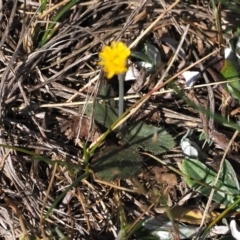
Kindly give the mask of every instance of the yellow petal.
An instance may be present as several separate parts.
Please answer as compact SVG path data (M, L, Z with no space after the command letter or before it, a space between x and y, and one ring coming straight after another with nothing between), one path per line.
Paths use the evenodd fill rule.
M106 76L108 79L112 78L115 74L115 72L111 71L113 72L108 72Z
M108 79L113 77L115 74L119 74L123 73L127 71L127 58L130 56L131 52L129 48L122 42L118 42L112 41L114 42L111 42L110 46L105 46L99 54L99 58L101 59L98 63L99 66L103 66L103 70L106 74L106 76Z

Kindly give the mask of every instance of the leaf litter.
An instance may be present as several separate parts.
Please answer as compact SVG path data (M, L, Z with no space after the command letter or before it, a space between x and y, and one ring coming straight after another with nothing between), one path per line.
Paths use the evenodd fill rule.
M116 239L120 230L130 239L137 239L137 231L133 234L130 229L121 227L145 220L148 215L157 217L156 208L168 208L174 213L174 209L180 201L184 206L181 211L192 204L197 213L207 202L205 196L210 190L203 191L165 166L141 154L147 151L164 160L169 166L177 168L183 164L185 173L193 175L192 165L186 161L180 147L181 137L185 135L189 128L194 131L193 140L200 146L205 144L198 138L200 133L209 127L204 125L212 117L207 113L200 114L199 106L207 109L212 100L208 98L208 93L202 76L191 87L194 93L195 106L189 105L176 89L186 96L190 96L181 75L174 80L174 85L165 86L160 92L155 92L150 98L127 122L119 136L117 131L111 133L106 140L91 156L89 165L94 177L85 178L64 195L64 200L57 205L46 220L44 215L59 196L85 171L84 146L96 141L111 125L117 118L118 108L114 99L118 90L115 77L107 83L97 64L99 60L97 56L103 45L119 39L129 45L163 13L174 1L148 1L116 1L99 1L91 2L73 1L69 3L54 1L42 1L42 7L38 1L2 1L1 6L0 46L1 50L0 118L1 122L1 186L0 236L4 239L22 238L27 239L49 238L58 240L62 235L69 239ZM179 43L184 28L192 22L180 52L184 54L184 62L178 53L166 75L165 81L178 72L197 61L193 53L193 48L197 50L199 59L218 49L219 40L214 19L207 4L200 1L180 1L152 27L148 34L139 41L134 50L140 53L147 45L153 57L161 60L161 64L154 64L154 71L143 75L145 79L133 94L126 94L125 108L132 106L139 98L153 89L159 82L175 52L177 47L164 43L160 39L171 39L171 42ZM204 148L207 159L202 163L195 162L197 167L212 173L205 178L211 182L214 178L213 166L223 154L233 134L226 117L235 122L239 120L239 112L233 110L239 106L238 100L224 111L218 110L222 105L222 92L211 86L214 92L215 111L219 116L214 118L214 128L210 128L209 139L211 143ZM227 154L228 163L234 166L231 170L232 182L227 178L221 178L218 187L224 185L224 189L227 193L230 185L236 191L239 159L238 153L239 136ZM238 25L233 7L230 3L222 5L222 29L226 29L223 36L226 45L228 36L227 28L234 30ZM225 204L225 208L234 201L230 194L224 201L217 201L223 196L220 190L213 198L213 203ZM192 221L188 219L187 226L196 232L195 224L200 224L195 215ZM98 97L103 86L111 86L104 99ZM144 71L132 56L129 64L140 71ZM216 55L201 63L206 69L210 61L217 57ZM125 83L126 93L134 83L130 81ZM216 79L207 71L207 76L212 84ZM235 99L238 84L232 84ZM201 182L204 178L198 171L195 175ZM54 168L55 160L64 162ZM221 206L213 210L217 213L223 211ZM170 223L169 214L162 222ZM196 64L195 69L202 74L202 70ZM185 197L189 191L193 194ZM45 159L39 161L39 156Z

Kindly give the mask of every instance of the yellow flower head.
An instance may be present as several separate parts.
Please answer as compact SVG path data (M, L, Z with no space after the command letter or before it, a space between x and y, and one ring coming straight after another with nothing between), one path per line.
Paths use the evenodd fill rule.
M119 74L123 73L127 71L127 66L126 68L127 62L127 58L130 56L131 52L129 48L122 42L117 42L113 41L110 46L105 46L99 54L101 61L98 62L98 65L103 66L103 69L106 74L106 76L108 79L112 78L115 74Z

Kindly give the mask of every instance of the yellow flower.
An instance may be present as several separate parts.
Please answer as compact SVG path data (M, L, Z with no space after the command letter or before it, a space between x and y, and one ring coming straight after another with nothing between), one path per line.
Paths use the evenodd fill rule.
M98 62L98 65L103 66L103 70L106 74L106 76L108 79L112 78L115 74L119 74L123 73L127 71L127 58L130 56L131 52L129 48L122 42L117 42L113 41L110 46L105 46L99 54L101 61Z

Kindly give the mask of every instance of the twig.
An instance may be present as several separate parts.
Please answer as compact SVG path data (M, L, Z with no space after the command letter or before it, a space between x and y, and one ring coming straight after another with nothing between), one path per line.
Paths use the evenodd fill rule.
M158 23L166 14L180 2L180 0L176 0L172 5L161 14L160 15L145 31L143 31L141 35L137 38L136 38L134 42L133 41L129 47L130 49L134 48L143 37Z

